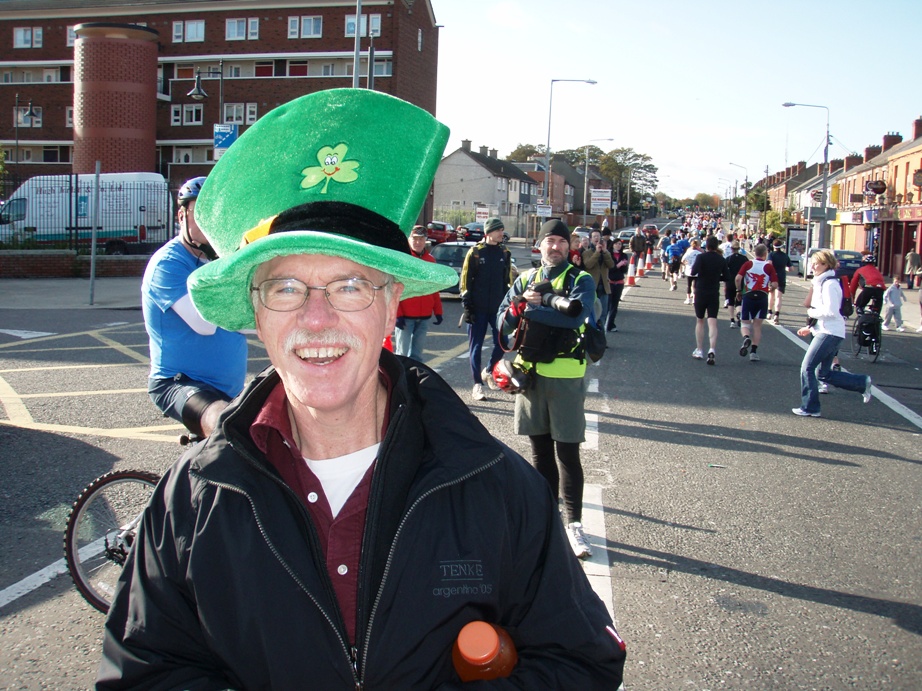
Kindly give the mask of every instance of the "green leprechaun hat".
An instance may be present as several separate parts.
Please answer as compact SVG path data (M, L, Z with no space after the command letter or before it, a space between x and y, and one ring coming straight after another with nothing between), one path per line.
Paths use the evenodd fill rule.
M188 280L192 302L206 320L230 331L256 327L250 292L252 277L258 265L280 255L318 254L345 258L387 273L404 286L403 299L442 291L458 282L453 268L418 259L410 253L407 238L427 195L448 138L448 128L420 108L384 93L359 89L334 89L306 95L272 110L257 121L223 155L205 181L194 208L195 218L220 258L197 269Z

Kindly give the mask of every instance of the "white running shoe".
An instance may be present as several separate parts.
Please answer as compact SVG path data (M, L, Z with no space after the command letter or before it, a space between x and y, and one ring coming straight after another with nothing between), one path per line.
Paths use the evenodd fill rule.
M482 384L473 384L472 395L473 400L478 401L482 401L486 399Z
M883 331L888 331L890 330L889 326L885 325L880 326Z
M692 357L695 359L699 359L699 360L704 358L704 355L702 350L697 348L692 352Z
M818 382L818 393L821 394L828 394L828 385L824 382Z
M905 327L901 326L900 326L895 330L898 332L904 332L906 331Z
M864 390L862 394L863 400L864 403L868 403L872 397L872 381L870 376L867 376Z
M573 551L577 558L582 559L588 558L592 555L590 544L583 531L582 523L574 522L567 525L567 534Z
M684 300L684 304L688 305L689 304L692 302L690 297L688 297Z
M802 416L806 416L819 418L821 416L820 413L810 413L801 408L793 408L792 411L795 415Z

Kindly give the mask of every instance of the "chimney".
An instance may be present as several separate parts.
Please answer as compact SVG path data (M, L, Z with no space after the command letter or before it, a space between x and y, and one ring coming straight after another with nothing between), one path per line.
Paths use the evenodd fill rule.
M846 157L844 167L844 172L846 172L850 169L855 167L863 162L862 156L855 154Z
M881 154L881 147L874 145L872 146L866 147L865 152L864 159L864 163Z
M829 162L830 167L829 172L831 174L843 168L845 162L841 159L835 159Z
M883 138L883 144L882 148L884 152L890 149L894 146L902 142L902 136L898 133L892 132L894 133L887 133Z
M481 155L486 156L488 155L488 147L486 146L480 146L480 147L479 151Z
M490 149L489 151L489 155L491 158L498 159L498 150L494 149Z
M917 139L922 137L922 115L913 122L913 140Z
M803 161L796 163L796 173L794 174L799 174L803 173L806 167L806 163Z
M465 139L461 141L461 147L463 151L468 152L472 151L471 150L471 140Z

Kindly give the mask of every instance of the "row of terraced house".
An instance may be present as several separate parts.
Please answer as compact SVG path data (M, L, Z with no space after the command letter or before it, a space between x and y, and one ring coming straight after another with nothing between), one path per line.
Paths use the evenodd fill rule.
M904 272L904 257L912 249L922 254L922 235L919 231L922 223L922 116L911 124L911 138L905 141L900 133L890 132L884 135L881 144L866 147L864 153L830 161L827 176L827 204L822 203L822 164L808 166L802 162L759 180L754 186L766 189L771 209L793 209L796 222L816 224L824 206L829 210L830 247L837 249L847 249L876 254L878 266L885 275L902 276Z

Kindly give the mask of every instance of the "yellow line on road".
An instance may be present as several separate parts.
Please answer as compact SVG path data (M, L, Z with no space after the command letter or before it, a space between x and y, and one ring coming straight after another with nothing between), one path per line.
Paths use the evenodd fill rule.
M441 354L430 361L427 361L427 365L434 369L470 350L468 344L464 343L452 349Z
M18 393L0 376L0 402L3 406L11 423L18 425L27 425L33 423L33 419Z
M137 324L125 324L116 326L106 327L86 331L65 333L57 334L29 339L25 342L20 340L4 344L0 344L0 350L5 350L14 349L21 346L25 343L32 344L72 338L82 336L92 336L98 333L114 331L121 331L131 327L137 327Z
M40 371L69 370L76 369L85 369L90 368L97 369L136 366L138 363L126 363L108 364L86 363L88 364L70 365L44 366L38 367L18 368L4 369L0 370L0 374L5 373L14 373Z
M42 393L22 394L19 395L19 399L57 398L66 397L91 396L117 394L128 394L147 393L147 388L137 388L135 389L107 390L81 391L51 392Z
M128 347L121 344L116 341L105 336L100 332L89 332L90 336L97 339L103 343L110 346L114 350L119 352L144 364L149 364L150 361L148 357L137 352Z
M11 419L10 421L0 420L0 425L30 430L57 433L66 433L111 438L165 442L177 444L177 430L182 429L182 425L171 425L159 427L119 428L112 429L41 423L30 422L16 422ZM161 430L165 433L155 433L151 430Z

